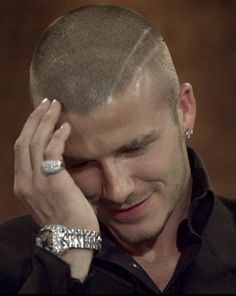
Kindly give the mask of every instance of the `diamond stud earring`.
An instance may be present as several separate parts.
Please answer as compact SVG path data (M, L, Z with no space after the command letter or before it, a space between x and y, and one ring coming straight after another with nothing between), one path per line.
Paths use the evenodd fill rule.
M186 128L185 135L188 139L190 139L192 134L193 134L193 129L192 128L188 128L187 130Z

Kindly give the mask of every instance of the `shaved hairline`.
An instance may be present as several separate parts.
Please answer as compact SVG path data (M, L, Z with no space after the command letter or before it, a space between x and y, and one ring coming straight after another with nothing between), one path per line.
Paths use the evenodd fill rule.
M169 51L158 30L151 25L140 15L125 8L111 5L92 5L90 6L82 7L64 16L59 18L50 25L41 38L35 50L30 69L30 87L32 100L36 106L43 98L47 97L61 101L64 109L70 111L77 111L85 114L90 112L98 105L105 104L112 98L116 98L132 84L143 70L149 70L158 89L162 88L166 94L166 101L173 111L175 111L179 89L179 81ZM94 49L85 42L86 29L89 34L92 30L88 26L98 21L98 37ZM80 58L79 54L83 51L83 45L87 46L89 56L84 55ZM104 57L100 49L104 47L108 56L112 51L111 59ZM108 28L108 24L113 22L117 21L117 28ZM104 46L99 36L111 38L110 43L104 40ZM122 24L122 17L124 22L133 24L134 28L126 27ZM117 44L119 38L123 41L124 46ZM100 14L105 20L103 24L99 18ZM82 26L80 33L76 26ZM97 36L90 36L91 42ZM87 27L82 23L87 21ZM82 43L81 48L77 41ZM133 38L132 29L135 33ZM90 17L84 18L86 14ZM116 61L116 50L118 56ZM114 67L108 63L113 63Z

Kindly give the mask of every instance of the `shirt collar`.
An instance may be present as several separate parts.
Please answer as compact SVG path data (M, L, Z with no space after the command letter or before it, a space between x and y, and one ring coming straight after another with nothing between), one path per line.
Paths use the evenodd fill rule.
M205 195L205 193L209 190L211 190L211 186L208 174L206 169L201 159L197 153L191 148L188 147L188 154L191 171L193 181L192 192L192 201L195 199Z
M178 229L177 238L177 245L180 251L189 247L194 246L195 251L199 250L202 243L202 239L201 236L204 229L211 214L213 206L214 195L211 189L209 178L206 170L200 158L194 150L188 147L188 153L189 161L191 169L192 181L193 179L192 188L192 192L191 203L188 210L188 214L187 219L183 220L180 224Z

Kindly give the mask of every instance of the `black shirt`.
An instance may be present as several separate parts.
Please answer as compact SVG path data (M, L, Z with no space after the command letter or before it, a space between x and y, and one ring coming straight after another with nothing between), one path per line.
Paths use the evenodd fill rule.
M213 195L210 189L210 187L207 174L199 158L190 148L189 150L189 156L191 169L193 176L192 200L189 212L188 219L185 220L179 225L177 239L177 246L181 254L181 256L174 273L171 279L163 292L166 294L176 294L181 291L182 279L181 275L191 263L197 255L201 247L202 243L201 234L206 224L213 206ZM103 225L102 229L104 246L102 250L95 260L97 265L100 259L106 258L105 262L100 261L100 265L103 266L107 264L107 262L114 264L112 268L116 269L119 265L121 275L125 275L134 288L134 292L148 294L153 293L157 294L162 293L141 266L132 258L130 254L114 242L114 240L108 230ZM129 272L124 272L124 270Z
M4 224L0 229L0 293L68 293L105 294L160 294L161 292L142 267L134 260L130 254L115 241L108 229L101 225L103 241L101 250L94 256L86 282L82 283L70 277L70 267L62 260L35 246L35 236L39 229L33 220L29 217L22 217ZM214 293L218 294L231 293L236 294L236 227L232 209L235 209L235 203L228 201L223 202L230 207L231 211L214 194L210 187L206 171L197 155L189 148L189 156L193 180L192 201L189 209L188 218L179 225L176 242L181 255L172 277L162 293L167 294L177 294Z

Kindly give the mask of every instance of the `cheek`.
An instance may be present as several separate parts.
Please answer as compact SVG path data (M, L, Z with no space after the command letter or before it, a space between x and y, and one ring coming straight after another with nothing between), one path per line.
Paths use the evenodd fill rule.
M179 167L180 163L177 156L178 154L176 150L174 149L173 145L167 145L164 147L157 147L160 149L153 149L149 151L146 155L139 159L139 161L134 165L136 166L135 170L138 174L141 179L152 181L163 181L165 184L171 178L172 174L176 173L176 167Z
M134 163L135 171L139 178L146 180L154 181L162 177L165 172L167 168L167 164L162 154L156 150L157 151L153 150L148 153L140 158L139 159L139 160Z
M101 186L102 182L100 173L98 169L92 168L94 169L89 169L81 171L76 171L70 172L70 174L73 179L75 183L80 189L86 197L99 197L101 192Z

